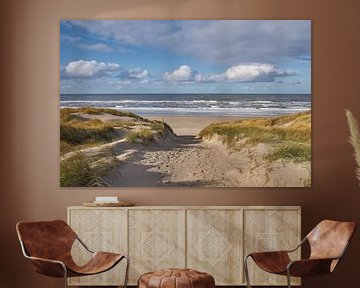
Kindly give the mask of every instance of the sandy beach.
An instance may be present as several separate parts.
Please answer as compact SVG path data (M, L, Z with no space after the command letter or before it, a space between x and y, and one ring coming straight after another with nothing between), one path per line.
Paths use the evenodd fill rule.
M243 117L231 116L216 116L212 117L206 116L163 116L165 117L149 116L146 115L143 117L152 120L164 121L166 123L171 127L176 135L181 136L188 135L197 136L200 132L204 128L213 123L231 122L238 120L243 119Z

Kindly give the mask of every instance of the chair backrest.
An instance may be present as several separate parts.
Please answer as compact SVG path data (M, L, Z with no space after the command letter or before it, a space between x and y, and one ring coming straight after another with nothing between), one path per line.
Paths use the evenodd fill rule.
M31 256L43 258L60 260L69 257L71 252L71 248L77 236L67 223L61 220L55 220L53 221L27 222L21 222L17 223L16 228L19 240L22 241L27 252Z
M310 259L317 258L336 258L342 256L355 231L356 227L356 223L352 222L341 222L328 220L324 220L317 225L307 236L310 245L311 251Z

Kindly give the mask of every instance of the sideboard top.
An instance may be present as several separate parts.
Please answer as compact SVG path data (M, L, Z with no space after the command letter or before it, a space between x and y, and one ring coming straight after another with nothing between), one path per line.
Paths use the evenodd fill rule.
M284 210L301 210L301 206L144 206L122 207L96 207L74 206L69 206L68 208L69 210L76 209L113 209L120 209L143 210L152 210L154 209L159 210L163 209L164 210L199 210L208 209L217 210L215 209L224 210L237 210L241 209L252 210L275 209Z

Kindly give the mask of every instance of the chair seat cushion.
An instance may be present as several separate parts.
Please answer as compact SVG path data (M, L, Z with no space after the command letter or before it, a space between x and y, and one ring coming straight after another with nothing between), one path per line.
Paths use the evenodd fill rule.
M212 275L204 272L200 272L192 269L167 269L147 273L142 275L139 279L138 284L138 288L196 288L211 288L215 287L215 281Z

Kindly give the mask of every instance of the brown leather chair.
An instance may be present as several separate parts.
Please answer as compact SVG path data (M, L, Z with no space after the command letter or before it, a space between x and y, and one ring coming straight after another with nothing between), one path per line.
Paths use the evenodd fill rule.
M29 222L21 222L17 223L16 228L22 251L25 257L31 260L36 272L40 273L47 276L54 277L64 278L64 284L67 288L67 277L71 277L86 276L101 273L109 270L119 263L122 259L126 259L127 263L124 284L124 288L126 288L128 276L129 259L126 255L106 252L93 252L86 246L66 222L59 220L53 221ZM84 247L88 251L92 254L91 258L84 266L78 266L74 261L71 255L71 249L73 244L77 239Z
M244 270L247 283L247 287L251 287L249 280L247 261L250 256L258 266L263 270L270 273L282 275L286 275L287 279L288 287L291 288L290 276L299 277L321 275L328 274L334 271L335 268L343 256L356 229L356 223L352 222L341 222L328 220L324 220L317 225L301 242L297 247L291 250L281 251L275 251L251 253L244 258ZM292 261L288 254L295 251L307 241L309 243L311 251L309 259L305 259Z

